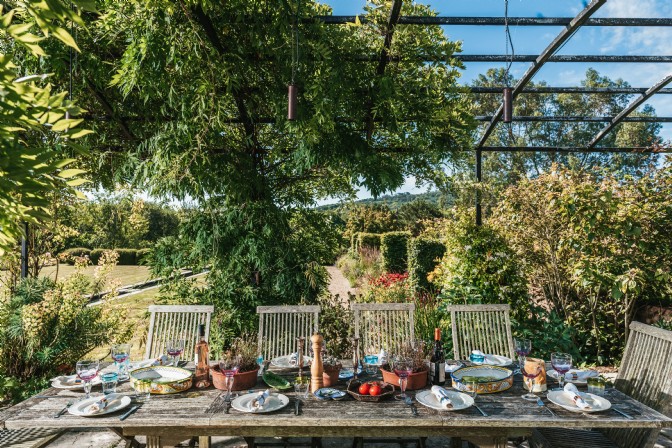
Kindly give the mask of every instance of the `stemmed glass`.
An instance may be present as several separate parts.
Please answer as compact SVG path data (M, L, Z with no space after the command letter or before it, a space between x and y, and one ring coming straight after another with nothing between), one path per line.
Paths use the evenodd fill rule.
M558 377L559 389L563 389L564 387L565 374L571 369L572 365L572 356L566 353L555 352L551 354L551 364L554 370L558 373Z
M542 370L541 366L537 366L536 372L531 373L526 372L524 367L525 366L521 367L521 372L524 377L524 380L528 388L528 392L522 395L521 397L526 400L532 401L536 401L538 397L533 393L534 383L534 379L538 377L541 374Z
M98 375L99 367L99 361L87 360L81 360L76 363L76 370L78 378L82 380L84 384L85 395L86 399L90 398L91 386L91 381Z
M128 364L127 362L130 356L130 350L131 348L130 344L116 344L111 346L111 355L114 361L118 371L118 381L123 381L129 379L128 370Z
M178 366L179 358L182 353L183 353L184 349L185 343L184 339L172 339L167 341L166 348L167 354L173 358L173 364L176 368Z
M412 373L413 369L413 361L409 358L403 358L399 357L395 359L393 365L393 369L395 373L399 378L399 382L401 390L400 394L395 396L396 399L402 400L406 400L406 389L408 380L408 376Z
M472 397L475 403L478 396L478 392L479 382L477 381L468 381L465 383L466 387L466 391L468 395Z
M224 401L230 401L234 396L231 391L233 386L234 378L238 371L240 367L240 361L238 356L233 358L225 359L219 362L219 366L221 371L225 376L225 382L227 389L227 394Z
M519 370L524 371L525 359L530 353L532 347L530 339L522 339L514 338L514 347L515 351L518 356Z

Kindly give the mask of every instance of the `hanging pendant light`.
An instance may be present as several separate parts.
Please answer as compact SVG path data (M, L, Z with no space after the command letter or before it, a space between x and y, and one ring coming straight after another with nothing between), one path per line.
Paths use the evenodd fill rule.
M287 117L289 121L297 119L296 118L298 86L291 84L288 87L288 113Z
M291 122L297 118L297 110L298 88L295 82L296 74L298 69L299 51L299 38L298 25L301 0L297 2L296 16L292 28L293 33L292 46L292 56L291 77L291 81L288 87L288 112L287 117Z
M503 123L511 123L512 121L513 108L512 89L511 87L505 87L503 90Z

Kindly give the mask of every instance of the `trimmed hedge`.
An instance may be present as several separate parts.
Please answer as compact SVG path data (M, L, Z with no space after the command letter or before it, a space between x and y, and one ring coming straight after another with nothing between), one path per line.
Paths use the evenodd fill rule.
M380 249L381 239L381 234L378 234L361 232L358 235L358 252L365 248Z
M411 237L410 232L402 231L404 232L390 232L382 234L381 239L381 254L384 270L389 273L402 273L406 271L407 267L407 263L408 243Z
M434 270L440 259L445 254L446 248L441 242L433 239L422 237L417 237L409 241L408 248L408 269L410 282L412 286L416 291L429 289L430 284L427 279L427 275Z
M77 248L72 248L64 250L59 254L59 258L64 262L69 265L74 265L76 257L90 256L91 250L87 248L81 247L75 247Z
M350 247L351 253L355 254L358 253L359 237L359 232L356 232L351 235L350 240Z
M142 265L146 264L146 257L150 254L151 254L152 250L148 248L143 248L145 249L138 249L136 253L136 261L138 265Z
M143 258L149 253L150 249L134 249L118 248L113 250L119 254L118 265L138 265ZM109 249L95 249L91 251L89 256L92 264L97 265L102 254Z

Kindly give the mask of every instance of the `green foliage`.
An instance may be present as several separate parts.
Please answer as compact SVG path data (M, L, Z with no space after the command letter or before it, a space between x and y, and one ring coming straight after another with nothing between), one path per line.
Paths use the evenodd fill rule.
M62 251L59 255L59 259L63 262L67 263L69 265L75 265L76 258L83 257L90 257L91 249L80 247L76 248L72 248Z
M419 236L425 229L426 222L443 217L443 214L437 204L423 200L415 200L409 202L403 203L398 209L396 213L400 229L410 231L413 236Z
M152 249L146 248L142 249L138 249L136 252L136 261L138 265L146 265L150 263L151 259Z
M347 217L344 234L346 238L352 236L354 245L351 245L355 252L359 250L359 233L379 234L398 229L397 219L395 213L386 205L354 205L347 208L345 213Z
M107 249L92 249L89 255L89 258L92 264L97 265L100 259Z
M527 283L516 255L499 232L489 225L477 226L467 213L458 220L447 222L443 234L446 252L431 277L432 281L441 289L441 297L445 304L489 304L506 303L510 304L514 317L521 320L527 317L528 309Z
M345 254L338 258L336 265L347 279L352 287L360 287L365 279L377 277L383 273L382 264L379 251L375 249L363 249L357 254L349 253Z
M403 303L407 302L413 298L413 292L410 287L407 274L385 273L378 277L369 279L368 283L357 299L362 302L371 303Z
M410 232L401 231L399 232L389 232L382 235L381 240L381 254L384 271L391 273L399 273L406 272L407 266L408 243L411 236Z
M349 305L352 301L352 297L341 297L338 295L334 296L325 293L319 296L317 302L321 307L319 318L319 326L320 332L325 340L327 351L329 355L338 359L349 359L352 355L352 343L350 338L354 335L354 317Z
M367 249L380 250L381 239L381 235L379 234L361 232L357 234L358 241L357 250L360 251Z
M440 241L424 237L418 237L410 239L408 249L408 264L409 280L415 291L431 289L431 285L427 278L430 273L434 271L439 261L444 255L446 248Z
M4 54L5 50L35 58L48 56L40 44L50 34L69 46L78 49L70 33L59 24L66 21L82 24L81 17L65 2L54 0L47 2L18 2L15 9L5 12L4 5L0 5L0 31L3 35L5 43L0 58L0 159L0 253L13 247L17 238L23 233L22 222L37 224L49 218L49 194L56 191L74 188L86 182L80 175L85 171L71 167L74 161L70 154L76 146L72 141L92 132L75 128L83 119L70 118L81 114L82 110L66 99L66 93L52 93L52 85L43 83L47 76L37 75L24 76L13 61L14 54ZM88 9L91 3L87 1L74 1L79 6ZM43 35L33 34L37 25Z
M137 251L134 249L115 249L113 250L119 254L118 265L137 265Z
M513 320L512 325L512 330L515 337L530 339L533 345L534 356L542 359L549 360L552 352L562 352L571 354L576 361L580 360L584 357L576 344L576 333L582 330L573 326L564 320L563 316L553 310L547 310L541 307L532 305L530 308L530 316L521 320Z
M442 342L446 358L452 358L452 353L453 349L451 333L450 316L442 309L441 302L437 295L433 293L423 291L416 294L414 300L416 308L414 317L415 331L416 338L423 339L428 347L432 346L434 339L434 332L435 328L440 328L442 333Z
M106 255L93 278L87 277L79 270L62 283L55 283L47 278L26 279L19 284L14 294L0 301L0 375L15 378L22 382L32 379L39 379L55 373L57 369L71 370L76 362L94 348L116 341L124 341L131 337L132 328L125 318L125 311L109 302L90 308L85 293L91 290L97 292L109 287L109 273L113 265L114 257Z
M557 168L537 178L524 181L506 190L490 222L506 234L520 262L525 266L532 291L577 331L574 341L587 361L602 363L620 359L627 335L627 329L638 303L645 299L669 303L672 262L672 241L668 229L672 213L672 171L667 164L637 179L601 171L586 173Z

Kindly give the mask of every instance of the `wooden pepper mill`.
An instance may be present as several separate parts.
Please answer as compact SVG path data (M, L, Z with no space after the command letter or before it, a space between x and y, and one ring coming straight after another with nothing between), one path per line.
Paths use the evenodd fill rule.
M311 340L313 348L314 356L311 367L311 391L314 392L323 387L323 374L322 345L324 338L319 333L315 333L311 336Z

